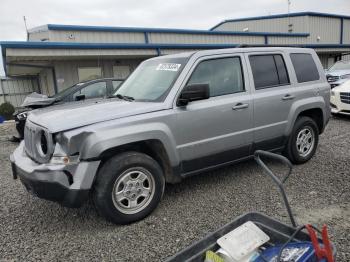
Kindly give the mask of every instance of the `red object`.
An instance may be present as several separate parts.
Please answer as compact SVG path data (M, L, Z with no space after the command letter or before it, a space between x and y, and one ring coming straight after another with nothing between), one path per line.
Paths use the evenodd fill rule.
M323 247L321 247L319 242L317 238L316 232L312 226L313 225L308 224L307 223L306 228L310 236L313 246L315 250L315 253L319 261L324 258L326 258L328 262L334 262L334 261L331 244L328 236L327 227L326 225L323 225L322 230L322 237Z

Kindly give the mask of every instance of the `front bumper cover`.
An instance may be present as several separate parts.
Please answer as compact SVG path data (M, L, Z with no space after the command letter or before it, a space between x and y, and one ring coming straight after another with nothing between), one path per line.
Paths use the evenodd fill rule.
M60 203L61 205L69 207L80 207L87 199L95 175L100 161L86 162L82 162L72 165L59 165L39 164L30 159L24 152L24 144L22 141L20 145L10 157L12 167L13 175L15 179L18 177L28 191L40 198Z

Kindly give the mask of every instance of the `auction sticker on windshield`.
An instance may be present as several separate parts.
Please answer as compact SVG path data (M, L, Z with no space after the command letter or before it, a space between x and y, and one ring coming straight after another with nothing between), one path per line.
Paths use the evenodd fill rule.
M156 70L169 71L178 71L181 65L182 64L168 63L162 63L157 66Z

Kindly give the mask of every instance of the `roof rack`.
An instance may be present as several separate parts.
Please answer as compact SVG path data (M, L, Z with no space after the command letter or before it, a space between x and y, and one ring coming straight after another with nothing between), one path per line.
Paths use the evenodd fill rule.
M287 45L285 44L279 44L281 45L273 44L240 44L235 47L236 48L242 48L259 47L293 47L304 48L306 47L302 45L292 44Z

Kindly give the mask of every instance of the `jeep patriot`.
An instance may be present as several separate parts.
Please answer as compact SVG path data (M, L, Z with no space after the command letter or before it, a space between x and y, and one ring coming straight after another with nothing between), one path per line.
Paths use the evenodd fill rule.
M157 57L142 62L109 100L77 102L31 111L25 127L24 139L11 156L14 179L19 177L26 189L41 198L58 202L67 207L80 207L91 194L99 213L114 223L125 224L142 219L152 212L161 200L166 183L175 183L188 176L251 158L256 149L282 152L296 165L310 160L316 151L318 140L330 118L330 88L317 54L311 49L276 47L240 48L198 51Z

